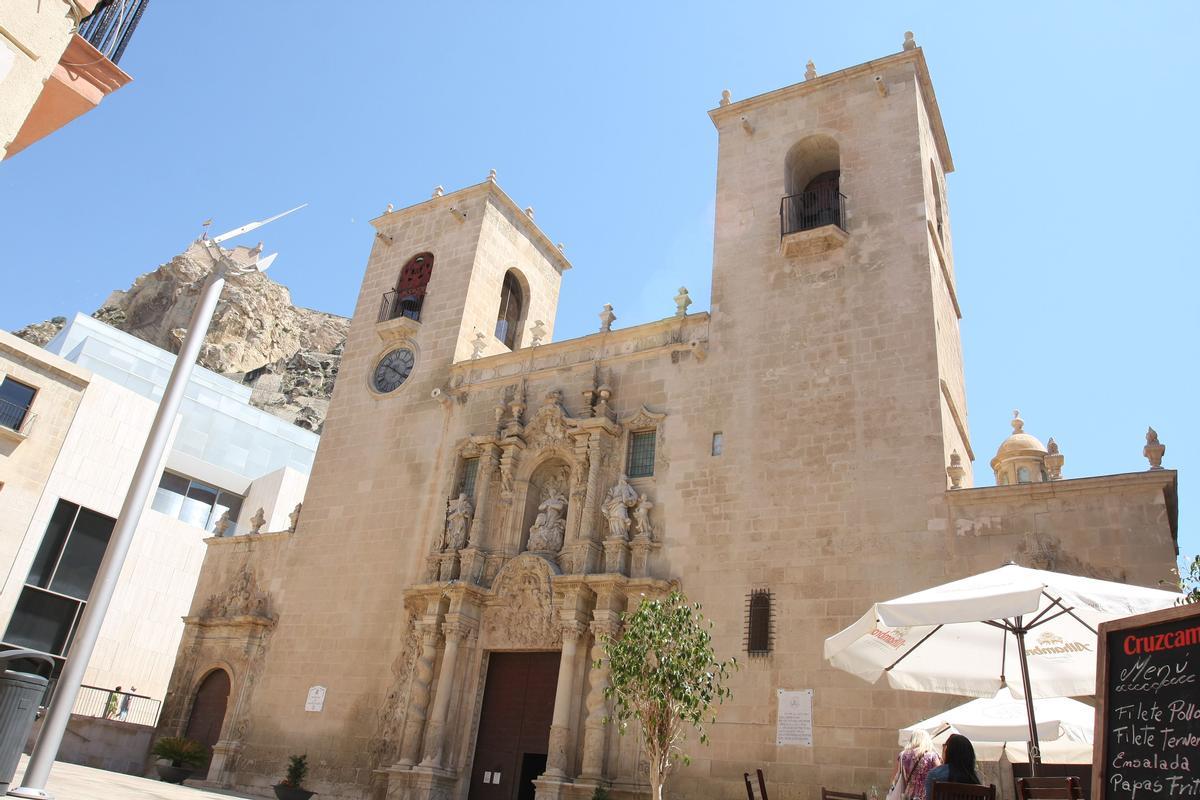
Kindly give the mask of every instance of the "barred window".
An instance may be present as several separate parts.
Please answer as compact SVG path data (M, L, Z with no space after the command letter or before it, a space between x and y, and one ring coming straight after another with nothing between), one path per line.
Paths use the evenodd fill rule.
M460 493L466 494L468 498L474 498L478 465L479 458L468 458L463 461L462 481L460 487Z
M631 478L652 476L654 472L655 451L656 443L656 430L649 430L630 433L626 475Z
M747 597L746 626L746 648L749 655L754 656L763 656L769 654L772 648L773 633L772 596L770 590L760 589L751 592Z

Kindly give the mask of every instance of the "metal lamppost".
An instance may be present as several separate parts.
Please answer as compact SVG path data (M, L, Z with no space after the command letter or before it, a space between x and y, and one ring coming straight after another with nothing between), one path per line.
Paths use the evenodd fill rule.
M8 796L38 800L54 800L44 788L64 736L74 704L134 535L150 492L158 480L162 459L191 374L227 278L248 271L265 269L270 263L269 257L247 267L236 264L221 252L220 242L248 232L297 210L302 206L269 218L242 226L212 239L201 240L214 264L203 286L183 342L165 389L97 574L39 737L19 786L8 791Z

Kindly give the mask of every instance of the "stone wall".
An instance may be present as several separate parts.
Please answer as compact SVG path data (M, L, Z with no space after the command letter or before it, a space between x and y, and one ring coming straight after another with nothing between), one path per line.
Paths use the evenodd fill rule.
M149 726L76 714L72 714L55 760L115 772L140 776L144 774L148 755L155 729ZM30 754L40 732L42 723L39 719L32 730L24 751Z

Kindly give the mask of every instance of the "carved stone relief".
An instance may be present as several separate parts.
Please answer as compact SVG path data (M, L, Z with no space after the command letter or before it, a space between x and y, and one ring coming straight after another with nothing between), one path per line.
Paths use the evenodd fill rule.
M497 576L494 586L495 602L485 608L481 636L482 647L486 649L558 649L560 632L553 615L553 598L550 578L553 571L550 564L542 558L531 554L525 554L510 561Z
M199 615L203 618L228 618L242 616L255 616L267 619L274 619L270 612L270 595L259 588L255 573L249 566L245 566L231 585L222 592L211 595Z

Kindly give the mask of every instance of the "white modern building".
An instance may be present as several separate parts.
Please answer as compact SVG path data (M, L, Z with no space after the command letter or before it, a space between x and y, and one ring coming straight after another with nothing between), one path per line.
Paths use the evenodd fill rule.
M76 315L43 350L0 330L0 508L0 566L7 570L0 595L0 627L2 644L48 652L62 665L174 361L175 356L85 315ZM285 530L303 497L319 436L249 405L251 389L198 366L191 376L158 488L144 513L84 682L103 689L121 688L157 700L164 695L209 536Z

